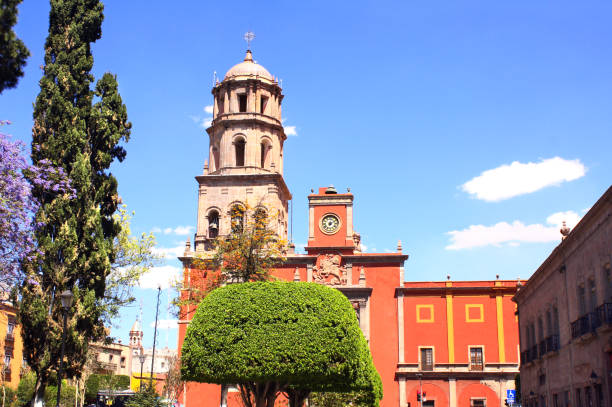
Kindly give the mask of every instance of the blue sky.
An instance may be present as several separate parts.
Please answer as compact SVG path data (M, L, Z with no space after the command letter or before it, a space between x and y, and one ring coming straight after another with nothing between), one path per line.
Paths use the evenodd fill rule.
M116 74L133 128L124 163L113 166L122 198L134 212L133 232L156 231L159 246L171 259L145 279L136 293L142 303L146 345L152 344L152 323L155 315L155 284L178 271L179 263L173 259L196 224L196 175L201 173L208 146L202 123L208 121L214 70L220 77L244 56L243 32L251 29L257 36L252 46L255 59L283 81L285 125L293 130L285 145L285 179L294 196L293 240L299 245L306 242L307 198L311 188L333 184L341 191L349 186L355 195L355 226L369 252L394 250L399 239L410 258L405 265L408 280L479 279L529 277L559 241L558 222L575 222L611 184L612 118L612 4L608 2L530 1L392 2L388 1L312 2L179 2L110 0L106 2L102 39L93 46L95 76L109 70ZM0 97L0 118L14 121L8 131L28 144L31 140L32 104L37 94L48 24L48 2L25 0L21 6L17 32L32 52L25 74L17 89L5 91ZM112 333L125 341L139 308L138 304L123 311ZM161 345L176 346L176 329L167 329L158 334ZM164 310L170 290L163 290L160 318L171 319Z

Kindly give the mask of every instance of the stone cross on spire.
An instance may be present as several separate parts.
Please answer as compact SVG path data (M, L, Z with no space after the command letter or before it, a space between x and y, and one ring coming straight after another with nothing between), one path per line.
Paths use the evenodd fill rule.
M247 43L247 49L251 50L250 49L250 45L251 41L255 38L255 34L253 32L249 31L247 31L244 35L243 37L244 39Z

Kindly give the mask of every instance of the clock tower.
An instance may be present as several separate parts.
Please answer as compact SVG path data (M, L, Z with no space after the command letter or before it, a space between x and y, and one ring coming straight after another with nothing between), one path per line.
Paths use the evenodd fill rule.
M281 119L282 90L277 80L265 68L254 61L251 51L247 50L244 61L232 67L221 82L217 82L211 91L214 98L213 119L211 125L206 131L209 138L208 160L205 164L203 174L196 177L199 193L197 227L194 245L195 252L210 251L212 239L229 234L233 216L250 216L250 211L262 208L271 219L271 224L280 238L287 239L288 211L288 201L292 198L283 178L283 148L286 138Z

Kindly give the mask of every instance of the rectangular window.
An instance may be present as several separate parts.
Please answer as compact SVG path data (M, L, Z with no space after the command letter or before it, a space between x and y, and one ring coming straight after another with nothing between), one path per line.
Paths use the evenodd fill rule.
M578 293L577 291L578 297L578 307L580 316L586 314L586 304L585 289L584 285L580 285L578 288Z
M268 97L264 96L261 96L260 103L260 112L261 114L265 114L268 101Z
M7 355L4 356L4 369L6 370L10 369L11 360L11 356L7 354Z
M217 103L218 109L218 113L219 115L224 113L224 101L222 99L218 99Z
M9 321L8 325L7 326L7 336L12 336L14 331L15 325L13 322Z
M434 363L433 358L433 348L421 348L420 353L421 351L421 370L428 371L432 371Z
M557 394L553 394L553 407L559 407L558 402L558 396Z
M247 95L245 94L238 94L239 108L239 112L246 112L247 110Z
M589 312L593 312L596 310L597 306L597 299L596 288L594 279L589 279Z
M484 367L483 358L483 351L482 347L471 347L470 350L470 370L473 370L482 371Z
M470 406L471 407L486 407L486 399L471 399Z
M576 390L576 407L582 407L582 400L581 389L579 388L577 389Z
M565 391L564 394L564 405L565 407L569 407L570 405L570 393L569 391Z

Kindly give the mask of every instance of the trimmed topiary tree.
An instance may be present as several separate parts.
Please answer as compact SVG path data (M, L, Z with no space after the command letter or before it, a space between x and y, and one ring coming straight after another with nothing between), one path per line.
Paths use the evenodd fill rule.
M200 304L187 330L182 350L182 376L184 380L221 384L237 384L246 407L272 407L279 394L299 390L307 395L311 389L353 389L353 384L372 374L371 356L351 304L341 292L319 284L302 282L256 282L228 285L212 291Z

